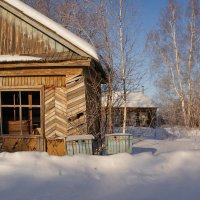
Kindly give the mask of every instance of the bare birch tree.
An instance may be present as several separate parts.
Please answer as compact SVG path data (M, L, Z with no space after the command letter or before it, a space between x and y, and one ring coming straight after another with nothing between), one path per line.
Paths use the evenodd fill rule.
M126 117L127 113L126 104L126 74L125 69L124 54L123 37L123 14L122 12L123 8L122 10L123 3L122 5L123 1L121 0L120 1L120 43L121 59L121 64L122 74L123 90L123 104L124 108L123 117L123 134L125 134L126 130Z
M51 14L54 14L50 12L54 10L53 9L55 5L54 3L55 3L54 1L50 0L22 0L26 3L32 7L39 11L45 15L49 17L50 17L54 16Z
M106 75L108 83L107 84L107 94L106 111L106 116L107 128L106 132L110 135L113 131L112 116L112 104L113 86L113 61L112 42L110 37L109 28L109 22L106 17L106 10L105 5L102 0L100 0L100 12L102 23L102 38L104 46L105 47L101 49L101 59L105 67L106 71Z
M154 55L153 59L154 69L159 73L159 77L163 80L167 78L170 79L168 87L169 91L173 90L175 97L179 98L184 124L186 126L191 126L191 118L192 96L192 89L191 85L193 78L193 73L198 67L197 63L195 63L195 58L197 55L197 48L199 48L200 37L199 36L199 21L200 15L199 8L199 4L198 0L190 0L189 5L187 9L187 16L183 11L183 10L176 0L169 0L167 8L165 9L161 19L160 25L157 30L151 32L148 37L148 43L150 48L152 48Z
M43 13L49 16L62 25L95 46L99 54L100 61L105 69L107 81L107 85L106 89L107 93L107 99L106 122L107 124L106 133L113 133L112 116L112 94L114 90L123 90L123 81L120 80L121 75L120 58L122 54L120 50L120 43L118 38L120 37L119 14L119 5L114 2L101 0L97 1L71 0L61 0L57 1L45 0L44 1L38 0L23 0L27 3L40 11L44 9ZM125 48L124 53L124 66L126 66L126 70L123 77L127 77L127 85L131 86L130 88L136 87L141 79L141 75L138 71L138 61L135 54L137 48L135 45L136 38L135 33L139 31L135 29L130 29L127 24L131 26L135 25L136 20L132 13L136 13L133 1L129 1L130 5L124 8L124 24L122 32L124 32L122 44ZM40 3L46 5L39 8ZM127 19L127 15L132 16L132 18Z

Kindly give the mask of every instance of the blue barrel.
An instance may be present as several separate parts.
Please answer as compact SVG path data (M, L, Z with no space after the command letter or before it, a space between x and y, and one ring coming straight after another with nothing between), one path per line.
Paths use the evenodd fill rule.
M71 156L77 154L84 154L93 155L93 144L94 136L92 135L71 135L73 136L68 136L66 139L66 154Z
M120 153L132 153L132 149L133 137L131 134L108 134L106 135L105 136L105 154L110 155Z

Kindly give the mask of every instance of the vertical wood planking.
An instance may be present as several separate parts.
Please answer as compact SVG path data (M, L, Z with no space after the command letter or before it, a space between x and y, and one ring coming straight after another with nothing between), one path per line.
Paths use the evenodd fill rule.
M21 76L11 77L7 77L3 76L5 77L0 77L0 86L26 86L24 85L31 86L44 85L47 87L55 86L62 87L66 85L65 80L65 76Z
M39 53L56 52L60 52L69 51L63 45L54 40L46 34L35 28L31 25L14 15L10 12L6 10L2 7L0 7L0 53L1 55L12 54L35 54Z

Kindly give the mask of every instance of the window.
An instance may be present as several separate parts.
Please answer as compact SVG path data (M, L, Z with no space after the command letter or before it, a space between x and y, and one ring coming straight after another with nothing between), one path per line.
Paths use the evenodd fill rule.
M37 90L37 91L33 90L35 91L0 91L0 105L1 127L1 135L21 135L40 134L41 132L41 97L41 92Z
M127 118L126 125L129 126L136 126L136 114L134 110L130 108L127 108Z

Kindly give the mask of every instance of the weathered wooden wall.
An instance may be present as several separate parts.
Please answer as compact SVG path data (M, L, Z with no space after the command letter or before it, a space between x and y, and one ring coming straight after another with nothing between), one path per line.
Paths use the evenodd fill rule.
M76 75L50 76L16 76L0 77L0 87L18 87L22 86L27 88L33 86L44 86L44 106L45 110L44 114L45 132L46 137L60 136L64 136L75 134L87 134L86 111L86 106L85 85L84 78L81 73Z
M24 21L24 20L17 17L7 10L0 7L0 54L4 55L7 54L35 54L39 53L58 52L68 51L68 49L61 44L57 42L53 39L44 33L35 28L31 25Z
M21 151L44 151L44 142L43 138L39 137L29 137L31 136L23 137L16 136L9 137L7 136L2 138L2 145L0 151L12 152Z
M85 88L84 77L80 74L77 75L67 75L66 78L65 87L51 87L45 90L45 133L46 137L61 136L65 137L69 135L78 134L87 134L86 111L86 107Z
M86 114L86 105L85 88L84 77L81 74L77 75L67 76L66 80L67 96L67 119L68 125L67 132L68 135L79 134L77 135L83 134L87 134Z
M45 90L45 136L48 137L53 137L58 136L65 137L67 134L67 95L66 97L67 92L66 87L51 87Z
M0 87L5 86L31 86L44 85L47 87L55 86L60 87L65 86L66 75L60 76L28 76L24 75L26 76L12 76L0 77Z

